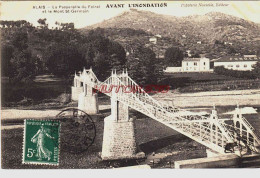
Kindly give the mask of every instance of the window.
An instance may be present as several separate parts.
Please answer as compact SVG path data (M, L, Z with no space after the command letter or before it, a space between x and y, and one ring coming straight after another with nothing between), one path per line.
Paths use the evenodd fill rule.
M204 62L204 65L206 65L206 62Z
M245 63L244 68L247 68L247 64L246 65Z
M238 68L241 66L237 65L235 66Z
M188 67L188 62L186 64Z
M188 70L188 67L185 69Z
M197 62L194 62L194 66L197 66Z
M233 67L233 65L228 65L228 67Z

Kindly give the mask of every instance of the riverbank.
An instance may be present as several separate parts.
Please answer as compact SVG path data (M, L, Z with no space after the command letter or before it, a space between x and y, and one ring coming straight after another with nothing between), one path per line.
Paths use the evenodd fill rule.
M188 93L178 93L171 91L170 91L166 93L159 93L153 96L153 98L166 104L168 103L172 104L177 107L197 107L210 106L212 107L213 105L220 106L234 106L238 104L240 105L249 106L260 106L260 92L259 88L254 90L245 90L223 91L210 91L206 92Z

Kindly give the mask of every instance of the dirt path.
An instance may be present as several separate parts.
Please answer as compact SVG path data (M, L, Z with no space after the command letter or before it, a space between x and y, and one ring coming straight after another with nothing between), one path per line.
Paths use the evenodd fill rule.
M1 120L8 119L35 119L44 118L53 117L57 115L60 111L61 110L29 110L11 109L6 109L1 111Z
M56 110L31 110L13 109L3 109L5 110L1 110L1 120L19 119L37 119L48 118L52 118L54 117L62 111L62 109ZM103 110L111 108L110 107L110 105L100 105L99 108L99 110Z

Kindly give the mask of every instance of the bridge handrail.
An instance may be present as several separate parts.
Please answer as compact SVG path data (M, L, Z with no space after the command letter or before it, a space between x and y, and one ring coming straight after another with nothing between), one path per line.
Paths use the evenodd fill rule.
M222 129L222 127L225 127L223 126L221 127L217 120L215 121L215 125L217 125L225 136L227 138L229 138L227 140L231 141L232 137L230 137L229 132L228 133L227 129ZM189 120L179 116L177 117L175 116L175 118L179 118L183 121L184 120L188 121ZM166 110L164 110L164 112L169 114L170 115L174 114ZM207 120L206 119L208 120L206 117L200 116L199 115L200 119L199 120L203 119ZM155 100L144 91L142 91L146 93L144 94L147 94L149 97L150 99L151 97L152 101L157 101ZM133 80L129 77L132 82L136 85L137 85ZM121 81L120 78L119 80ZM163 108L158 108L161 109ZM173 116L172 118L174 118Z
M254 129L250 123L243 117L242 116L242 120L250 129L254 130Z

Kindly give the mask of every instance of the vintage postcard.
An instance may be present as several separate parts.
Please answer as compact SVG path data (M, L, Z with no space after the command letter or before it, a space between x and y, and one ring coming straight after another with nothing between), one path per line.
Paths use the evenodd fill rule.
M1 1L0 27L1 33L1 169L118 169L133 168L156 169L215 168L260 168L260 1L255 1Z

